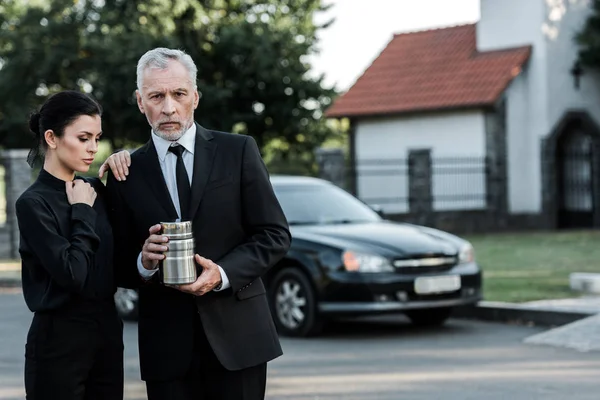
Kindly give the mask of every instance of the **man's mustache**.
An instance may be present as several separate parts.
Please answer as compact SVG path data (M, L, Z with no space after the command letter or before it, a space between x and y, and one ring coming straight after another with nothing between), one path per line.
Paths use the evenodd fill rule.
M166 120L164 121L160 121L159 120L158 125L169 124L176 124L181 125L181 123L180 121Z

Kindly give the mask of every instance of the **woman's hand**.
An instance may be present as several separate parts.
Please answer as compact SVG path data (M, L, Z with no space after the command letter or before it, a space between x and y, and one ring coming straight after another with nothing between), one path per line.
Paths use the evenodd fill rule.
M66 191L68 200L71 205L78 203L88 204L90 207L94 204L97 194L93 187L88 183L80 179L77 179L73 181L66 182Z

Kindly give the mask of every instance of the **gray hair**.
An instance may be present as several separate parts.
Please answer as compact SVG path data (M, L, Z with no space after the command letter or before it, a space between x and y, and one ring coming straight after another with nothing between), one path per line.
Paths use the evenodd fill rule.
M172 60L178 61L186 68L189 73L189 76L195 90L197 86L196 82L197 78L197 68L193 60L188 54L181 50L164 48L160 47L147 51L139 60L137 66L137 88L141 93L143 72L148 68L166 69L168 66L168 62Z

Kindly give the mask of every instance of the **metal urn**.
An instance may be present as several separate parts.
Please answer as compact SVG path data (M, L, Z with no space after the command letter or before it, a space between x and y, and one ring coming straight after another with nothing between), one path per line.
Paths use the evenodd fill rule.
M197 279L197 275L196 264L194 259L195 247L195 241L193 235L191 221L184 221L180 222L161 222L162 230L161 234L168 237L168 250L164 253L165 259L161 261L162 267L162 275L164 284L176 285L192 283Z

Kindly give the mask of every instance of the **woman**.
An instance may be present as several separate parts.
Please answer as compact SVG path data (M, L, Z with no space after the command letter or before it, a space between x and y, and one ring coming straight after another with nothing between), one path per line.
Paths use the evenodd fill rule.
M20 247L24 299L34 315L27 339L25 355L25 386L28 399L123 399L123 358L122 323L116 312L113 297L116 287L112 263L113 251L113 237L103 198L103 184L97 179L82 179L75 176L76 172L86 172L94 160L101 134L101 106L82 92L65 91L51 96L31 118L29 124L37 139L27 159L31 167L39 160L44 163L37 179L16 202L16 211L21 237Z

